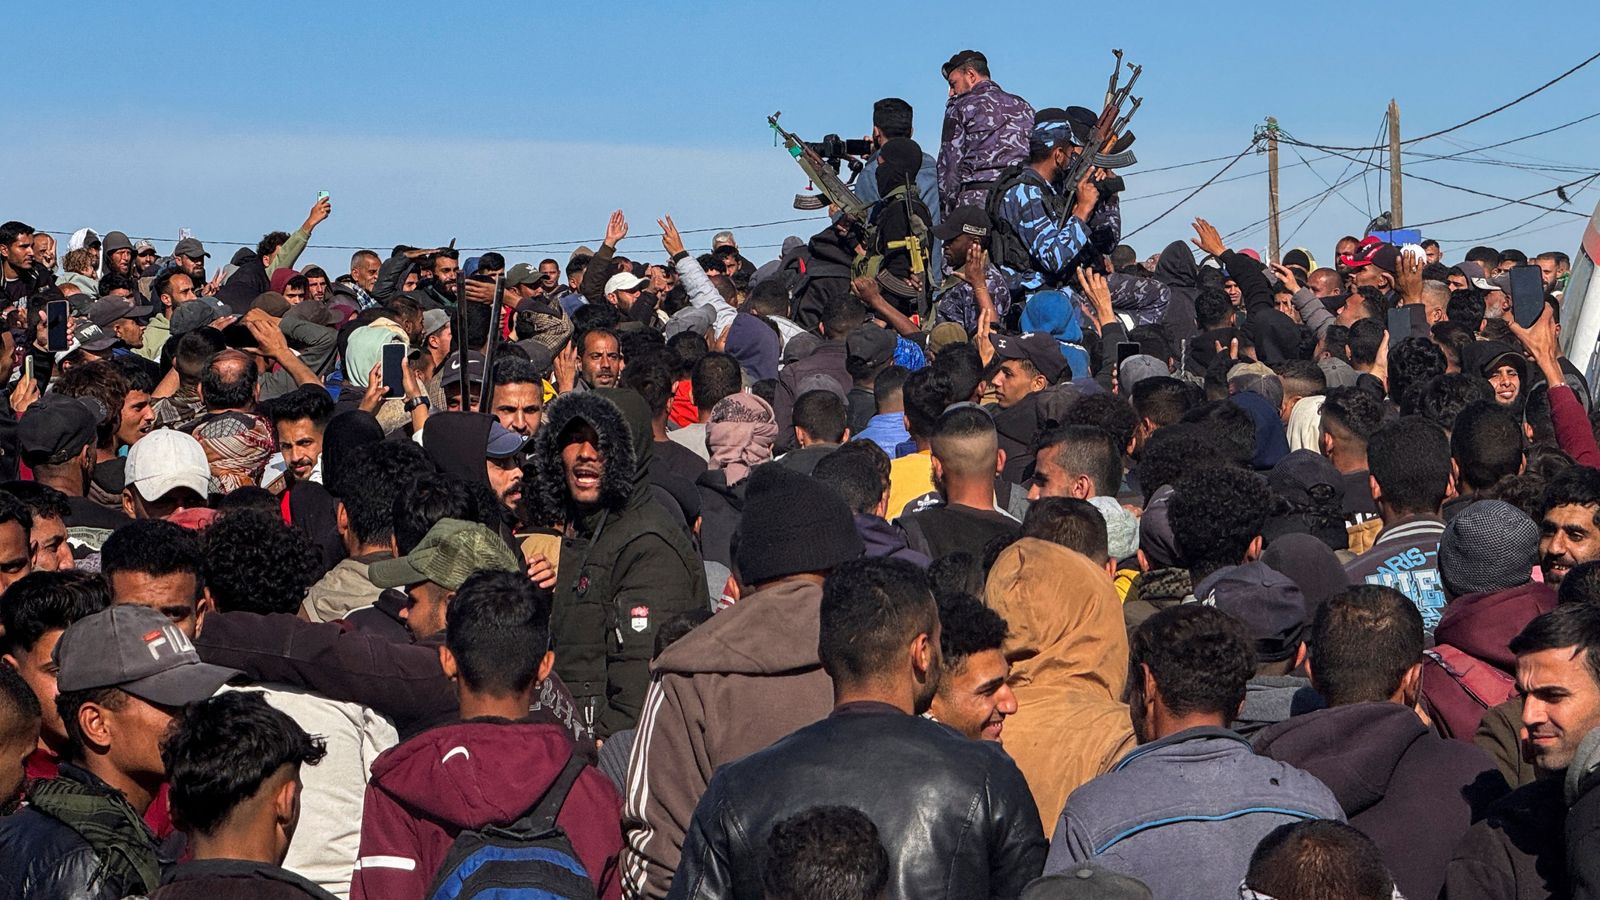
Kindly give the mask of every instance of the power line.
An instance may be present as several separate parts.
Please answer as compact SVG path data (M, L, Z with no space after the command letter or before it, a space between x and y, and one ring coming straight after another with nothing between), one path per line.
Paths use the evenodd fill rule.
M1256 141L1253 137L1250 142L1220 170L1208 180L1197 187L1190 193L1154 218L1130 232L1121 235L1124 241L1155 224L1180 207L1213 183L1254 148Z
M1588 218L1582 214L1569 210L1547 207L1526 203L1527 200L1566 189L1597 177L1600 173L1586 177L1542 191L1531 194L1519 200L1511 200L1491 207L1438 220L1407 225L1408 228L1418 228L1446 223L1476 216L1517 204L1528 205L1538 209L1563 213L1581 218Z
M1552 79L1532 90L1502 105L1452 126L1400 142L1403 146L1413 144L1456 131L1483 120L1512 107L1530 98L1552 86L1600 58L1600 51L1596 53ZM1324 146L1317 149L1359 152L1386 150L1387 146L1347 147L1338 147Z

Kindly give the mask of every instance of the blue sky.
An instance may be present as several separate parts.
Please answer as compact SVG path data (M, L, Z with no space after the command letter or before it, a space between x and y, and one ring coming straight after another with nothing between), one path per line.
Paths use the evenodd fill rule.
M145 4L136 19L126 3L24 4L8 12L9 121L1 215L60 232L87 225L157 238L162 250L187 226L221 259L267 230L295 228L320 189L331 192L335 209L304 258L343 273L350 252L316 245L388 247L400 243L501 247L552 242L552 247L507 250L512 261L564 255L580 241L597 242L610 209L623 207L637 236L657 232L655 217L671 212L693 248L706 248L713 229L796 218L789 201L805 179L772 140L764 116L781 108L785 125L807 137L868 132L873 99L900 95L915 106L918 137L934 153L945 96L938 64L964 46L985 50L997 82L1040 106L1099 103L1115 44L1144 66L1136 150L1144 170L1238 153L1268 114L1304 141L1353 147L1374 143L1389 98L1400 100L1403 134L1417 135L1456 123L1512 99L1595 52L1593 31L1573 36L1563 23L1593 21L1592 2L1541 2L1537 16L1521 23L1500 4L1463 2L1435 8L1387 4L1123 4L1087 23L1071 14L1089 6L1033 3L806 4L763 2L556 4ZM1600 118L1487 154L1522 165L1590 166L1580 174L1408 157L1406 172L1516 198L1600 171ZM1540 130L1600 109L1600 61L1527 102L1469 128L1409 149L1443 155ZM1516 206L1426 229L1458 257L1474 239L1514 230L1488 244L1573 252L1583 220ZM1219 183L1130 241L1144 255L1193 234L1188 222L1202 214L1227 234L1266 216L1266 177ZM1305 245L1326 262L1335 240L1387 206L1387 188L1375 173L1314 208L1310 203L1284 218L1285 246ZM1127 178L1125 230L1144 224L1182 196L1223 166L1217 162ZM1339 177L1347 161L1284 148L1281 196L1286 209ZM1407 179L1405 217L1414 223L1475 211L1496 202ZM748 256L762 260L785 235L815 232L806 222L737 230ZM639 236L622 246L634 258L660 258L659 239ZM1265 156L1242 158L1226 177L1265 170ZM1600 181L1570 207L1587 215L1600 195ZM1238 236L1235 246L1266 246L1265 226Z

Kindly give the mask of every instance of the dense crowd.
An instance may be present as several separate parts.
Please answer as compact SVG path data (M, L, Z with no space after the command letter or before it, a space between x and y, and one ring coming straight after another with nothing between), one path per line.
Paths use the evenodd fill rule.
M1121 241L1120 179L1102 168L1062 181L1101 138L1091 109L1035 107L992 81L984 55L963 50L942 67L950 92L936 157L913 141L912 107L892 97L873 106L872 152L853 184L869 215L840 214L771 260L748 259L729 231L697 255L663 214L659 262L623 256L629 218L613 213L599 247L532 263L426 245L357 252L341 275L299 261L334 205L323 195L300 226L218 260L187 233L168 252L114 230L51 235L14 220L0 225L0 407L0 898L585 897L847 900L955 898L1562 898L1600 895L1600 450L1589 384L1558 348L1569 257L1478 247L1449 260L1436 242L1347 236L1322 266L1306 248L1267 261L1196 219L1194 237L1145 258ZM1513 315L1513 284L1539 283L1535 317Z

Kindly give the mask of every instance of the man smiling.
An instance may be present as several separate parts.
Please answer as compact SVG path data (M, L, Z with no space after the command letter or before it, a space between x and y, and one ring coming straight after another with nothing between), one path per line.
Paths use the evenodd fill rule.
M1017 712L1017 700L1007 680L1012 667L1001 651L1008 627L1005 619L967 593L941 598L939 606L941 628L940 647L944 668L930 710L931 717L949 726L969 738L1000 742L1005 718Z
M1600 558L1600 471L1583 466L1574 466L1553 479L1545 491L1541 518L1540 563L1545 583L1557 585L1570 569L1581 563Z

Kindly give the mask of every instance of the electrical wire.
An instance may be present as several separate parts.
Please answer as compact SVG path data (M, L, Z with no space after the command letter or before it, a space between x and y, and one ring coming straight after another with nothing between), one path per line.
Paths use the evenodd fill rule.
M1213 183L1230 169L1255 147L1256 139L1252 138L1250 142L1220 170L1209 179L1197 187L1193 191L1158 215L1132 231L1122 235L1123 242L1155 224L1180 207Z

